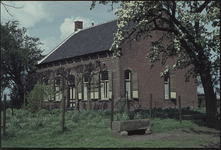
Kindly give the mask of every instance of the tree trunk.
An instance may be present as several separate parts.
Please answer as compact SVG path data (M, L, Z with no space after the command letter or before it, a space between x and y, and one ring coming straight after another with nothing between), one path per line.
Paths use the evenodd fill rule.
M91 89L89 84L87 92L87 110L90 110L90 105L91 95L90 97Z
M204 71L206 72L199 74L201 75L201 79L204 90L205 95L206 107L206 111L207 123L209 123L214 124L216 121L216 110L217 112L216 103L216 96L214 92L212 80L211 76L209 72L210 71Z

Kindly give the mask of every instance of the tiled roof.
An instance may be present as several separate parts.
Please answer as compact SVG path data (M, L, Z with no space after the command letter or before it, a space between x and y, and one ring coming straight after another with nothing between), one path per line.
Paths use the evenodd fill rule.
M58 60L70 58L78 56L86 55L87 54L100 52L108 50L111 46L113 42L114 37L113 34L117 32L117 20L113 20L105 23L94 26L89 28L83 29L74 33L71 35L63 42L59 45L44 58L40 61L37 63L40 64L51 62Z

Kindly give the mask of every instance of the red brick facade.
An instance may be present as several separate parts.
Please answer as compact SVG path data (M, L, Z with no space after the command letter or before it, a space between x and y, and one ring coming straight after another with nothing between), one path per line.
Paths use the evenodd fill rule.
M181 101L182 107L189 106L198 106L197 90L197 86L191 77L189 82L185 82L184 75L188 68L171 72L171 73L175 73L176 79L176 100L165 100L164 95L165 95L164 82L164 78L160 78L160 72L163 72L165 70L165 66L168 65L174 64L177 58L173 57L168 59L165 65L161 65L160 61L157 61L152 69L149 68L150 61L145 57L148 52L148 50L151 46L151 42L157 40L161 34L160 32L156 31L153 34L153 38L149 38L148 40L142 40L137 42L133 40L134 34L122 44L121 47L122 56L113 59L107 55L107 57L95 59L101 61L101 63L105 63L108 71L112 71L113 81L113 87L114 103L116 104L119 98L125 95L125 70L136 71L138 76L138 99L130 99L130 109L133 109L133 106L137 108L139 107L144 108L148 108L150 100L150 94L152 94L152 107L160 107L164 108L169 107L176 107L176 101L179 95L181 97ZM91 100L91 109L110 109L111 104L109 100ZM48 67L43 69L38 69L38 72L44 71L50 69L54 70L60 67L66 67L64 68L72 67L81 63L85 64L90 62L94 62L96 60L88 60L84 61L78 62L67 64L69 63L59 66ZM80 100L79 103L80 109L86 109L87 100ZM52 107L61 107L61 102L59 101L54 103ZM68 100L66 100L66 107L68 107ZM48 108L47 104L49 103L45 102L45 107ZM67 97L67 91L63 94ZM77 107L77 100L76 105ZM75 74L75 72L72 73Z

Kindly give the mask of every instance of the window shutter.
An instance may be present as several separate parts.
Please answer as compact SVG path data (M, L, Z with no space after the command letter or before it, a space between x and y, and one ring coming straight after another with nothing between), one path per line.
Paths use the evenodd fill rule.
M170 76L170 95L171 99L176 99L176 77L174 73L171 73Z
M132 91L132 98L134 99L138 99L138 75L137 71L132 71L131 75L132 73L132 78L131 76L132 80L132 89L131 87Z
M112 71L109 71L108 74L109 90L109 96L110 100L112 96L113 91L112 93L113 89L113 85L112 87L113 81L112 73L113 75Z

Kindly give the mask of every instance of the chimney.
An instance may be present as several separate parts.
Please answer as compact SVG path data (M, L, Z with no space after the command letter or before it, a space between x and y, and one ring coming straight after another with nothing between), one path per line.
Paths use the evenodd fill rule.
M79 29L83 29L83 22L81 21L75 21L75 27L74 32L75 32Z
M94 23L92 23L92 26L94 26Z

